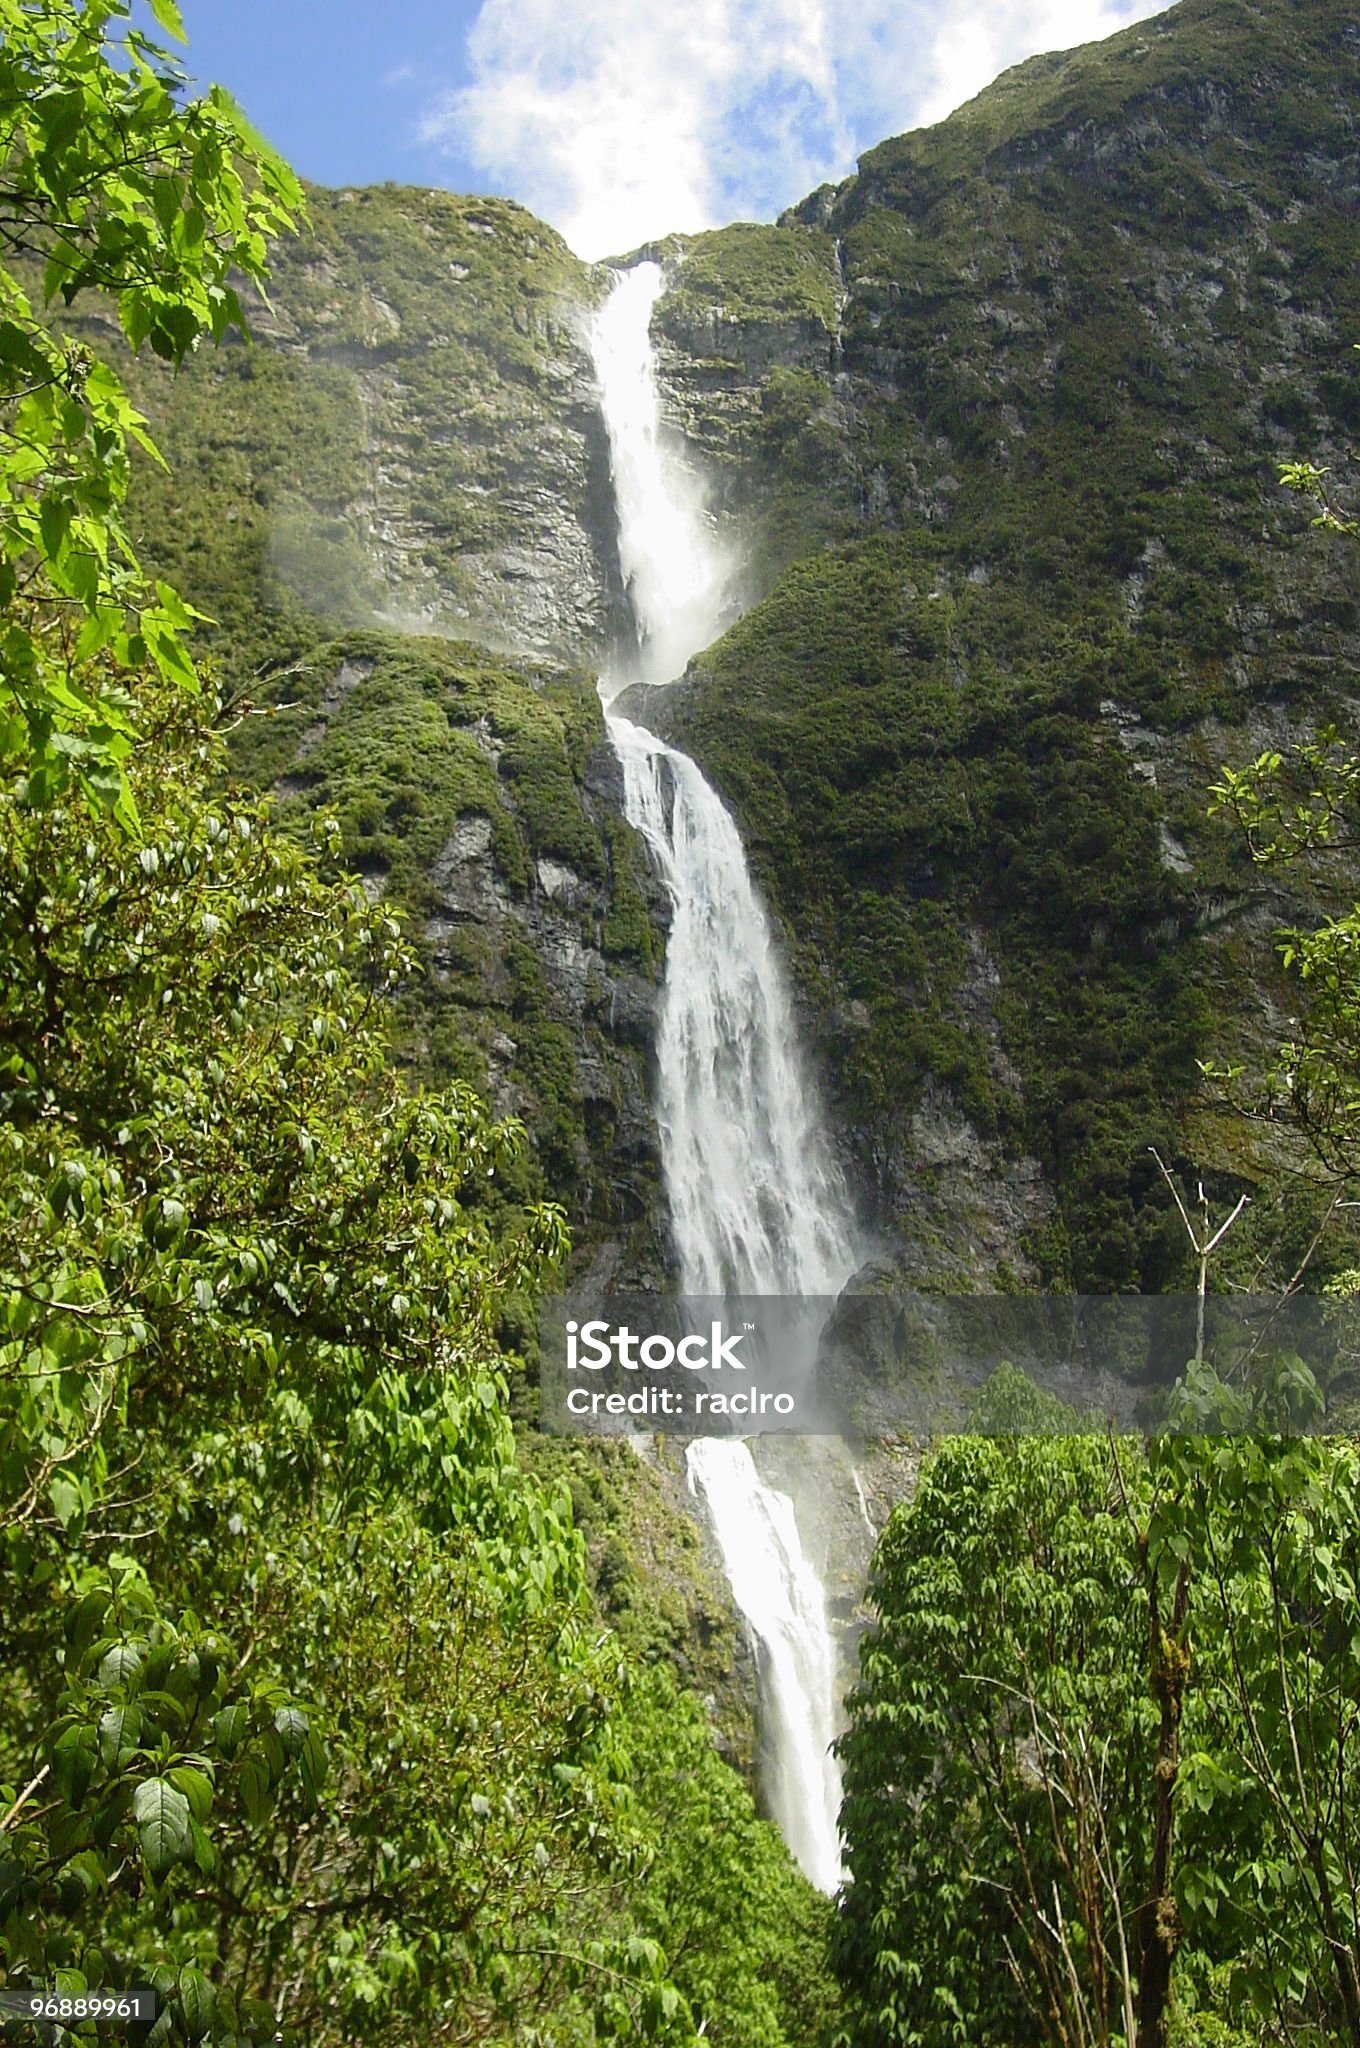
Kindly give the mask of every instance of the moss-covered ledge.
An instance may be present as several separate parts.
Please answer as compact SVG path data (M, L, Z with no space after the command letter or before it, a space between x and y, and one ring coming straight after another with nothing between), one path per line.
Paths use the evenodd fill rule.
M327 643L271 676L235 733L234 766L251 783L272 791L283 819L303 829L314 812L339 820L343 862L373 897L406 917L422 971L398 997L400 1057L424 1080L469 1079L531 1132L517 1193L559 1199L567 1205L580 1263L601 1257L639 1286L658 1280L666 1270L666 1232L656 1135L645 1087L665 930L662 906L639 843L622 817L622 784L590 673L544 662L519 664L469 643L363 629Z

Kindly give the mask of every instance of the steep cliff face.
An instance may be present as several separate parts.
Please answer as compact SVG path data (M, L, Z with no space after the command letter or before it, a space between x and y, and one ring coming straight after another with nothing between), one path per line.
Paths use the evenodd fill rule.
M169 479L148 475L140 496L147 540L186 583L202 591L231 662L265 658L306 632L375 623L467 637L536 657L593 659L623 622L607 452L584 334L600 283L548 227L511 202L384 186L380 189L308 192L310 232L275 249L269 304L249 308L258 347L235 346L191 363L178 379L138 364L134 379L172 460Z
M1230 526L1248 498L1254 508L1270 455L1306 439L1340 445L1360 415L1346 323L1356 284L1356 112L1360 30L1327 0L1183 0L1170 12L1106 42L1017 67L944 124L880 144L840 188L823 188L771 228L733 227L684 245L654 322L676 421L719 469L721 502L758 514L761 497L800 469L821 488L830 525L943 528L995 546L1034 530L1054 559L1015 564L1052 576L1058 554L1117 550L1145 608L1150 584L1194 572L1168 556L1141 563L1141 546L1161 531L1145 514L1190 487L1186 519ZM1206 563L1198 596L1223 621L1222 563ZM1259 519L1246 511L1247 543L1260 542Z
M658 246L669 280L653 317L653 337L669 418L705 489L718 528L744 564L748 598L762 594L780 568L856 528L850 456L853 414L834 384L845 295L837 241L820 227L796 222L781 227L742 224Z
M666 908L621 812L620 769L607 743L592 676L553 665L500 662L475 645L367 630L319 648L269 681L270 716L246 722L238 764L275 795L284 822L330 814L340 823L342 865L359 875L371 900L404 915L423 971L398 997L400 1052L420 1076L437 1083L457 1074L484 1089L499 1112L522 1120L528 1139L522 1166L501 1185L503 1198L546 1197L565 1203L582 1261L633 1288L663 1285L671 1258L656 1133L647 1093Z
M1151 1143L1195 1166L1249 1181L1259 1162L1250 1128L1200 1089L1201 1056L1258 1058L1289 1012L1270 934L1308 903L1264 895L1231 835L1205 817L1216 769L1343 707L1360 648L1354 551L1318 538L1276 477L1287 453L1332 464L1345 491L1347 437L1360 410L1351 346L1359 245L1360 32L1333 6L1185 0L1169 14L1099 46L1020 67L941 127L881 145L842 188L815 195L776 229L711 237L697 295L682 263L658 313L674 412L723 475L716 496L749 535L752 585L770 593L649 716L698 756L736 809L767 893L781 916L836 1110L898 1270L1122 1287L1169 1285L1181 1254L1163 1221ZM779 297L779 266L829 247L822 367ZM1241 1238L1240 1257L1304 1226L1271 1216ZM803 542L817 521L834 546L812 554Z

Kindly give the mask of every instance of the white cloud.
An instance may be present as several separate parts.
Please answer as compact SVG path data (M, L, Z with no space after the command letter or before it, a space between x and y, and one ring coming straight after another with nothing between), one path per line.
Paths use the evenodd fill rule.
M961 9L947 0L683 0L659 14L633 0L485 0L467 43L472 83L430 105L422 121L422 139L454 148L560 228L583 256L616 254L669 231L689 231L735 218L767 218L823 180L845 176L857 153L888 135L940 118L1022 57L1091 40L1159 10L1166 0L965 0Z
M924 125L940 119L973 96L1003 70L1029 55L1059 50L1106 37L1134 21L1163 10L1167 0L1151 0L1151 4L1121 4L1121 0L1020 0L996 5L996 0L975 0L973 5L947 12L932 38L927 68L932 84L914 109L913 125Z

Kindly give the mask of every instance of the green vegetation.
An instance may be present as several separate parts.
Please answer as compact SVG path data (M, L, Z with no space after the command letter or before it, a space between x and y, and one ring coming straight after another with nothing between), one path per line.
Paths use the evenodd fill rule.
M124 766L131 744L122 678L149 658L164 676L193 688L194 670L181 638L192 618L176 592L150 584L130 546L122 517L132 443L155 455L144 424L110 367L36 315L11 266L17 257L40 274L42 303L71 300L94 284L110 295L133 352L149 341L156 354L176 366L203 336L218 341L242 313L229 273L262 276L266 235L291 225L302 194L291 173L254 139L227 94L178 105L179 68L141 33L127 27L121 66L107 62L104 38L131 12L124 0L66 0L37 8L9 0L0 9L0 159L3 163L0 293L0 601L7 616L0 686L0 761L24 760L34 800L60 793L72 775L133 824ZM174 0L155 0L161 25L181 34ZM43 630L53 607L67 607L68 631Z
M714 1747L705 1713L600 1620L567 1485L516 1462L507 1345L567 1252L563 1216L515 1179L523 1129L494 1121L467 1083L421 1090L399 1074L391 1033L416 963L374 888L324 874L343 852L410 892L426 833L475 817L519 888L548 853L599 882L622 843L585 825L579 796L599 718L578 678L504 671L467 648L432 644L413 673L408 643L360 635L287 679L307 731L251 730L265 774L270 745L315 766L343 818L314 817L315 850L229 786L216 706L152 635L70 630L63 533L39 516L29 539L51 559L8 593L7 623L88 707L116 662L120 795L91 753L107 735L35 714L11 733L0 795L0 1613L0 1959L7 1993L38 1986L75 2006L62 2038L115 2040L125 2025L79 2013L81 1998L150 1979L160 2000L154 2043L496 2042L727 2041L768 2048L825 2037L837 2006L821 1957L828 1912ZM193 189L173 174L197 131L162 94L145 135L167 158L156 221L172 245L197 248ZM122 90L102 38L114 10L25 8L24 31L70 34L95 95ZM100 442L118 485L99 506L97 464L84 462L78 540L101 562L116 549L123 452L115 434ZM0 462L11 504L42 506L63 481L10 432ZM347 697L387 737L386 769L365 785L355 731L337 717ZM236 128L232 177L262 174ZM181 629L188 614L167 584L158 606Z
M744 329L791 322L805 322L828 338L835 332L839 315L840 285L834 241L825 231L810 229L790 230L743 222L680 241L680 261L664 302L665 328L682 323L711 329L714 355L724 355L733 347L740 349Z
M546 663L513 665L471 645L367 630L320 646L269 679L270 703L242 719L233 739L233 762L255 786L273 790L279 823L303 839L318 812L338 820L340 865L362 876L371 897L409 920L419 971L404 984L394 1003L397 1045L408 1072L439 1085L454 1077L487 1087L528 1126L531 1144L507 1182L527 1198L551 1195L568 1205L584 1246L612 1233L646 1267L665 1261L658 1238L659 1174L654 1161L617 1157L613 1141L645 1096L641 1051L611 1027L620 979L648 991L659 964L636 844L609 802L585 786L611 762L593 678Z
M409 1071L435 1083L466 1078L527 1123L532 1142L509 1175L517 1199L552 1193L569 1207L583 1261L606 1236L621 1241L635 1272L664 1271L657 1161L636 1130L645 1117L641 1037L646 988L617 1003L618 978L650 982L660 965L634 843L612 804L583 786L604 742L598 699L585 671L394 630L394 617L459 631L470 617L529 639L519 580L496 569L505 548L533 549L526 518L577 520L584 536L592 481L579 430L565 447L557 411L584 371L578 327L594 286L557 235L510 202L386 188L377 192L308 192L308 233L275 245L269 302L248 300L256 346L232 342L171 365L135 358L121 366L166 458L139 471L127 523L147 561L196 610L197 644L233 701L232 770L275 794L284 823L304 837L318 808L339 819L341 861L410 921L418 970L398 996L398 1045ZM120 348L105 305L89 296L70 309L76 348ZM459 818L487 817L495 828L486 863L449 873ZM582 886L550 902L536 875L540 858L570 870ZM536 590L533 639L573 643L581 625L546 619ZM568 982L544 963L547 932L580 963ZM567 557L562 580L579 586L579 560ZM634 1020L614 1033L621 1006Z
M753 581L769 595L697 664L665 718L736 808L813 1013L835 1115L872 1182L879 1212L929 1267L1100 1288L1173 1285L1182 1254L1162 1225L1146 1146L1153 1143L1257 1198L1233 1256L1286 1278L1309 1243L1326 1198L1284 1185L1303 1153L1199 1088L1197 1062L1213 1053L1259 1070L1287 992L1245 849L1203 811L1218 765L1309 721L1345 723L1341 681L1354 658L1358 563L1340 541L1316 545L1278 484L1276 453L1303 434L1327 463L1351 431L1356 389L1351 345L1360 238L1335 176L1353 131L1358 56L1333 8L1184 0L1106 44L1024 65L938 127L882 143L842 187L814 195L773 233L836 238L846 283L836 370L806 361L766 323L766 348L726 379L678 372L681 406L720 469L721 503L753 535ZM997 1178L1025 1157L1039 1161L1055 1205L1006 1224L1000 1254L980 1252L966 1190L932 1219L938 1173L912 1127L915 1116L971 1123ZM705 260L755 305L751 250L714 238ZM657 318L678 347L688 296L683 263ZM1305 926L1319 904L1298 875L1285 914Z
M911 1507L897 1509L878 1546L872 1587L881 1618L865 1643L844 1753L851 1885L835 1939L854 2048L1089 2041L1103 2048L1237 2048L1273 2038L1313 2044L1360 2041L1360 1926L1354 1903L1360 1844L1353 1807L1360 1762L1350 1704L1360 1652L1355 1450L1348 1444L1171 1437L1150 1451L1091 1440L954 1441L929 1462Z
M1190 915L1188 890L1160 856L1156 806L1147 785L1131 775L1101 703L1117 693L1131 656L1126 632L1092 645L1032 614L1010 612L1004 666L996 655L998 599L988 588L947 581L940 544L877 539L800 565L705 657L699 690L683 698L674 722L734 802L763 885L794 939L794 960L826 1015L857 1002L868 1021L827 1042L837 1117L872 1143L902 1123L933 1078L980 1131L1038 1155L1057 1188L1059 1232L1037 1249L1052 1276L1088 1291L1166 1287L1178 1271L1179 1250L1148 1194L1154 1172L1147 1146L1174 1143L1177 1108L1194 1086L1203 1015L1192 951L1181 939ZM1000 977L996 989L970 992L969 931L981 934Z
M352 885L326 883L256 807L211 794L221 755L196 715L141 678L129 774L144 832L137 845L75 791L40 812L12 788L5 797L6 1180L0 1363L6 1641L0 1769L7 1823L0 1916L10 1984L58 1982L67 1993L151 1977L167 2004L164 2041L343 2040L370 2023L413 2044L441 2027L484 2041L659 2039L727 2038L778 2047L831 1992L800 1952L826 1913L714 1749L704 1717L598 1625L566 1486L517 1467L499 1330L564 1249L559 1212L505 1205L519 1132L492 1124L468 1088L410 1095L392 1070L386 993L410 973L393 925Z
M667 1671L689 1692L710 1703L711 1723L724 1755L749 1776L754 1768L754 1733L749 1700L750 1675L739 1621L718 1567L706 1557L697 1523L681 1504L686 1477L676 1447L658 1439L656 1462L640 1460L631 1446L607 1440L571 1442L524 1433L520 1460L542 1484L563 1483L570 1491L574 1525L584 1541L588 1574L601 1613L632 1660Z
M169 93L150 43L109 67L106 4L0 4L18 262L75 291L112 266L126 329L183 371L135 360L124 392L95 356L111 317L85 295L52 338L6 275L0 408L8 707L0 789L0 1926L6 1986L158 1987L157 2043L668 2045L1181 2048L1360 2042L1357 1459L1350 1444L1282 1438L1321 1397L1298 1360L1274 1360L1245 1394L1195 1362L1159 1443L1063 1440L1064 1412L998 1373L951 1444L886 1527L846 1757L851 1884L839 1910L809 1888L750 1797L735 1622L663 1461L536 1440L525 1423L534 1302L570 1254L559 1198L627 1260L665 1266L640 1082L657 948L646 875L616 811L590 678L542 648L598 645L609 608L573 321L596 287L551 234L509 204L403 193L310 195L316 239L281 249L266 347L199 351L235 318L226 263L254 277L297 192L227 105ZM1044 60L931 136L887 145L806 220L698 238L660 320L734 508L764 490L760 605L698 664L673 716L736 805L820 1024L836 1111L908 1235L921 1191L909 1130L958 1114L1000 1162L1037 1157L1057 1205L1019 1246L1032 1271L1088 1289L1174 1284L1185 1261L1150 1157L1208 1133L1219 1184L1261 1194L1216 1271L1232 1279L1308 1260L1320 1203L1356 1176L1354 900L1342 820L1360 785L1341 727L1261 752L1260 725L1322 714L1355 612L1351 557L1304 562L1270 474L1272 435L1349 429L1356 409L1331 342L1356 269L1353 226L1328 172L1354 58L1328 12L1190 1L1099 57ZM1302 987L1314 1001L1275 1072L1334 1186L1289 1206L1297 1131L1196 1097L1197 1062L1245 1002ZM1288 960L1232 928L1263 855L1301 853ZM149 144L143 187L105 176L109 109ZM1247 844L1204 815L1204 788L1239 731L1256 766L1220 775ZM141 403L178 470L128 469ZM196 604L225 702L201 687L184 651ZM540 652L510 659L461 636L471 617ZM1353 1256L1327 1248L1309 1272L1354 1290ZM1270 1050L1258 1007L1224 1052ZM163 578L152 591L119 542L123 526ZM443 636L396 632L402 607Z
M972 1426L1016 1432L1003 1446L963 1437L928 1462L910 1508L897 1508L876 1550L872 1592L880 1618L864 1644L844 1754L850 1883L834 1942L852 2048L1086 2042L1105 2048L1244 2048L1257 2042L1360 2043L1360 1829L1354 1820L1360 1758L1353 1704L1360 1664L1360 1463L1352 1440L1301 1438L1322 1410L1322 1390L1298 1357L1257 1358L1249 1385L1221 1380L1206 1361L1200 1339L1169 1409L1166 1433L1145 1444L1052 1439L1055 1403L1037 1401L1007 1367L984 1390ZM1301 1132L1334 1205L1353 1192L1360 1159L1354 1097L1358 1010L1352 826L1360 769L1350 743L1332 726L1221 774L1215 804L1234 818L1258 869L1311 869L1311 900L1331 913L1279 936L1290 988L1303 1013L1265 1071L1247 1075L1249 1113ZM1329 504L1317 466L1292 463L1283 480L1316 498L1319 524L1354 540L1358 524ZM1180 1210L1205 1280L1216 1237L1202 1190L1202 1229ZM1297 1286L1333 1212L1329 1208L1288 1285ZM1332 1292L1354 1295L1352 1271L1333 1274Z
M591 678L557 663L505 657L376 624L420 612L425 625L510 627L515 640L580 641L579 626L524 616L497 612L526 588L493 568L505 546L533 549L526 519L587 521L588 467L578 445L564 446L556 411L583 368L577 327L593 286L557 236L514 204L384 188L381 192L308 193L309 231L274 248L269 305L250 304L257 343L193 355L175 370L137 360L123 374L154 426L168 466L147 465L137 478L129 524L148 561L203 614L198 641L235 703L232 769L275 793L284 822L304 835L318 807L340 820L342 861L410 920L419 971L399 996L398 1045L409 1070L434 1082L466 1078L525 1121L533 1140L511 1174L517 1196L552 1194L569 1207L583 1260L605 1236L621 1240L635 1271L664 1270L657 1161L636 1139L645 1091L638 1022L614 1035L617 977L653 978L659 964L633 842L611 804L583 787L604 735ZM495 826L487 864L466 868L452 908L434 871L461 818L484 816ZM569 988L544 967L545 930L588 958ZM71 309L83 346L116 345L97 299ZM583 887L549 904L535 874L540 857L571 870ZM569 558L562 579L579 586L579 563Z

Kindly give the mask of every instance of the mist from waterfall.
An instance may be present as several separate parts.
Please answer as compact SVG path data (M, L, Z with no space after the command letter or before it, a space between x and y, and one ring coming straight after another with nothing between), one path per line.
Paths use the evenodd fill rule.
M611 716L608 727L624 771L627 815L650 845L674 903L658 1042L658 1117L666 1181L684 1288L689 1293L836 1294L857 1265L851 1211L802 1073L788 987L730 815L691 759L638 726ZM759 1644L769 1804L790 1847L811 1879L829 1892L840 1881L839 1774L829 1748L836 1730L837 1658L823 1590L805 1552L791 1497L766 1485L745 1442L702 1438L688 1447L689 1483L704 1495L734 1595ZM663 282L659 266L646 263L623 275L595 321L592 340L615 479L619 552L638 628L642 680L665 682L722 629L725 571L692 484L668 454L648 323ZM606 702L628 676L602 683Z
M622 274L592 323L590 345L601 391L610 447L620 565L638 633L638 666L633 673L605 680L614 689L631 680L662 684L680 674L690 656L716 636L728 619L731 563L706 520L700 488L665 442L650 325L651 315L664 283L660 265L644 262Z

